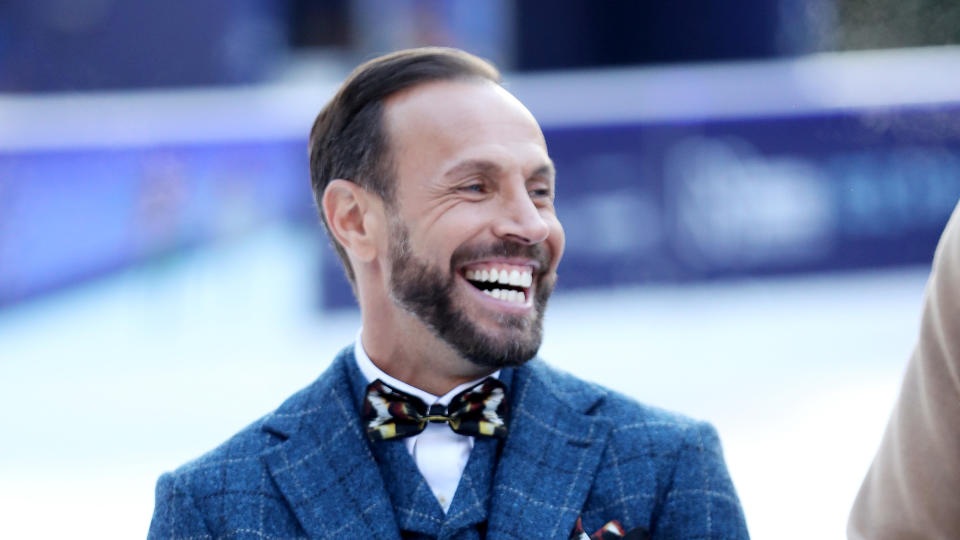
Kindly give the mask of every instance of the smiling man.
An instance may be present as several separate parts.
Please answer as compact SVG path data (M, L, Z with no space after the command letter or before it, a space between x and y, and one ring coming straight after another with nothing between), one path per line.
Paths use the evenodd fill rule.
M555 212L555 173L541 130L530 112L501 86L495 67L460 50L429 48L400 51L360 65L318 116L309 139L312 184L323 222L345 267L361 309L362 327L354 344L344 349L317 381L207 455L160 478L150 538L588 538L747 539L742 511L725 467L716 434L709 425L646 406L553 369L534 358L542 340L542 321L564 247L563 230Z

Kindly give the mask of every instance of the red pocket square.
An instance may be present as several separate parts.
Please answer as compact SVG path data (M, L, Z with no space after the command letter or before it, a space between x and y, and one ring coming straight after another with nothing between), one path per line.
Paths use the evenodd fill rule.
M646 529L638 527L629 531L625 531L620 522L616 520L610 521L591 535L587 535L582 526L582 519L578 517L573 530L572 530L568 540L649 540L650 536Z

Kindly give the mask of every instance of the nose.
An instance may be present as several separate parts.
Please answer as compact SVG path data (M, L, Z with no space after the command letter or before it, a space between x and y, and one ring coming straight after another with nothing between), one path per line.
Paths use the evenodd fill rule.
M500 214L494 226L494 233L499 237L520 243L530 245L542 242L549 236L549 226L544 219L536 205L525 189L519 189L514 193L505 194L501 202Z

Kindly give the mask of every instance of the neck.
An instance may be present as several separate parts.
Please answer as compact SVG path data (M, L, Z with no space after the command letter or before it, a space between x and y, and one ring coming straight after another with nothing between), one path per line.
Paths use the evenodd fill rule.
M442 396L460 384L491 374L496 370L478 366L460 356L452 347L438 338L414 316L400 310L395 309L377 310L363 310L363 327L361 339L365 351L374 364L389 375L436 396Z

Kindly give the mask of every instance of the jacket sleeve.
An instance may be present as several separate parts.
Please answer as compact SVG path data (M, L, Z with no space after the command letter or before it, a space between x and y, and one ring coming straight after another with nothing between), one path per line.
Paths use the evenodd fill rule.
M919 338L906 370L898 399L887 425L881 444L857 496L849 519L847 533L850 539L960 538L960 392L960 251L960 206L954 212L942 236L934 258L933 269L927 285Z
M156 496L155 507L148 535L148 540L184 539L199 540L213 538L202 515L196 506L193 498L185 488L179 478L172 473L166 473L160 477L156 487Z
M749 538L742 509L725 464L719 439L715 429L707 423L697 423L688 430L675 466L672 483L663 500L662 507L654 527L653 539L686 539L690 538L736 540Z

